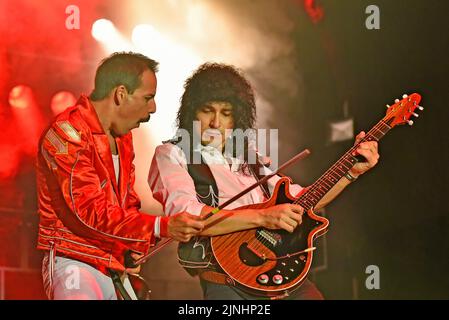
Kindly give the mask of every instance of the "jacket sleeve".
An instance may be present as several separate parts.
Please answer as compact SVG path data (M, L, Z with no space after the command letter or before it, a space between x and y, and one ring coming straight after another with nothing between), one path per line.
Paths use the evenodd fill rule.
M126 208L122 208L116 199L110 200L103 188L103 183L100 179L93 164L93 157L94 147L83 133L74 138L65 135L54 125L46 133L41 140L40 151L47 166L55 180L63 199L69 210L59 210L58 215L62 222L76 234L97 240L104 239L105 250L111 250L111 243L141 253L147 253L154 240L153 230L155 217L150 215L139 213L140 201L132 188L131 193L132 197ZM131 183L135 183L133 177Z

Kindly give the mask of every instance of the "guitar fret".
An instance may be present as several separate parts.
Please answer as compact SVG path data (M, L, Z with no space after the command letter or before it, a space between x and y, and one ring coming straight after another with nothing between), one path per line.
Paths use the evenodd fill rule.
M316 191L318 190L313 190L312 193L315 197L318 193L318 197L317 198L313 198L315 202L316 199L318 199L319 202L319 200L323 195L320 194Z
M339 177L337 175L337 178L332 174L330 172L329 176L330 174L331 179L330 179L333 184L337 182Z
M324 196L358 161L352 154L357 147L358 146L353 146L310 187L296 202L299 203L307 210L315 206ZM375 140L378 141L392 128L382 120L372 128L362 140L362 142Z
M373 128L373 130L378 130L376 131L380 132L380 137L377 137L373 131L373 134L369 136L373 136L376 140L378 140L384 135L382 131L381 130L377 128Z
M340 163L338 168L343 170L344 171L348 170L353 166L348 166L342 162Z
M350 164L350 165L348 169L352 168L353 165L355 161L355 158L353 163L352 159L344 158L344 160Z
M332 186L332 183L328 181L329 178L328 177L324 177L323 179L323 183L327 186L325 187L329 187L329 190Z
M379 122L379 125L381 125L386 128L386 130L385 134L392 128L386 123L382 120Z
M334 166L335 168L336 169L340 169L341 170L341 176L340 176L337 178L341 178L342 174L343 176L345 174L344 170L342 170L339 168ZM336 171L338 175L339 174L340 174L338 171Z
M319 188L322 190L324 190L324 195L328 190L329 192L329 188L327 188L321 184L320 183Z
M314 197L314 193L313 195L314 190L310 190L308 197L312 203L313 203L317 202L315 201L316 199Z
M313 207L313 203L309 203L311 202L307 200L309 199L307 199L303 200L301 203L300 201L301 206L307 210Z

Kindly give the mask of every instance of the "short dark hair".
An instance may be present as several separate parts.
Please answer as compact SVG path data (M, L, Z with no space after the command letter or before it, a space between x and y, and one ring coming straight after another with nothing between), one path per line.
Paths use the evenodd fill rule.
M102 61L97 69L95 77L95 87L90 96L91 100L96 101L101 100L108 96L114 88L123 84L131 95L141 84L141 76L144 71L148 69L155 73L158 71L158 62L141 54L132 52L117 52L102 60Z
M177 115L177 122L178 128L182 128L192 133L192 125L194 120L196 120L196 113L199 108L206 103L215 101L220 102L229 102L233 107L232 112L234 120L234 129L239 129L246 130L254 127L256 116L256 112L255 99L253 89L240 70L231 65L216 63L204 63L195 71L191 77L187 79L184 85L185 90L181 99L181 105Z

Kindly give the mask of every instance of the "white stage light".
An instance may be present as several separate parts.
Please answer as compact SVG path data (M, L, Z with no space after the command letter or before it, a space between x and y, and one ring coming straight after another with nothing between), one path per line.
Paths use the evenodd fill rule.
M109 20L105 19L99 19L93 23L91 31L92 36L98 41L104 45L106 52L111 53L117 51L132 51L133 47L120 33L115 27L113 23Z
M97 41L102 42L106 42L109 40L113 39L116 32L117 32L116 29L111 21L106 19L99 19L94 22L92 26L91 33L92 35Z

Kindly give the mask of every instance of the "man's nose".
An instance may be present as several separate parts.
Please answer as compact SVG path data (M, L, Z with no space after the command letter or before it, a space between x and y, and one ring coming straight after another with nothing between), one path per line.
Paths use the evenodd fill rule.
M156 102L154 100L150 103L149 108L149 113L155 113L157 108L156 106Z
M216 112L211 120L210 125L211 128L218 129L220 126L220 118L218 114Z

